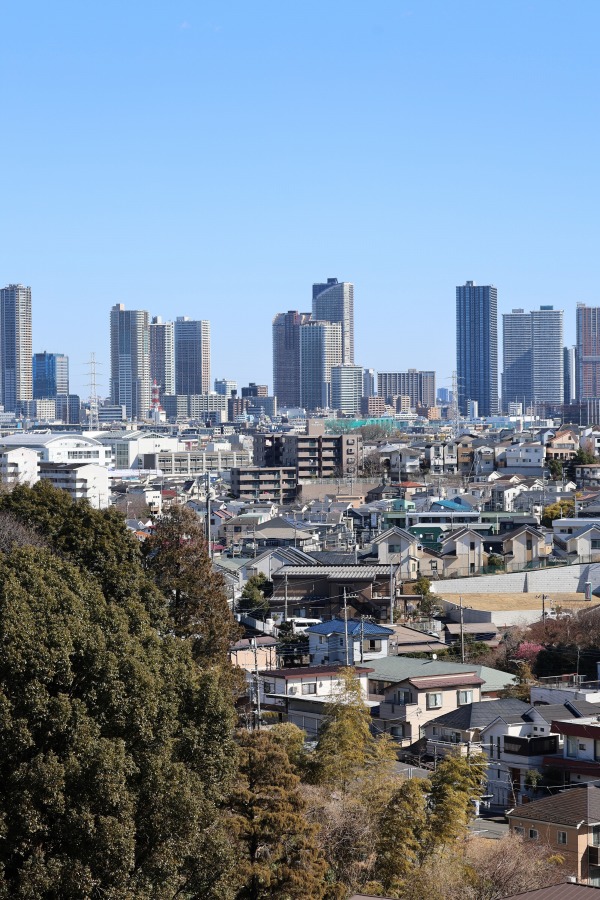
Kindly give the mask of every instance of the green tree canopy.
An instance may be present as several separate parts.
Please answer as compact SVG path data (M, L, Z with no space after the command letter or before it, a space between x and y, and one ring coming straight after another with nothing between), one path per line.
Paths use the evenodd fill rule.
M241 732L239 739L241 756L240 770L232 800L232 827L238 843L239 853L237 872L240 882L236 895L237 900L266 900L270 898L285 900L322 900L326 887L324 878L327 866L315 842L316 827L310 824L305 815L306 805L299 791L299 779L293 772L282 741L267 732Z
M0 846L0 898L160 898L187 897L227 898L231 864L229 844L224 838L221 807L234 774L235 753L231 738L231 707L219 687L217 670L200 672L191 658L189 646L172 635L160 635L140 599L130 598L126 606L101 592L98 580L59 556L38 548L18 548L0 558L0 636L4 650L0 659Z
M261 572L250 577L247 581L243 589L239 603L239 609L257 618L261 617L265 618L269 615L270 609L269 597L272 595L273 587L273 583L266 578Z
M174 634L192 640L194 657L201 663L224 665L227 661L229 646L239 632L228 604L222 577L215 572L208 554L202 523L193 511L185 507L173 507L157 521L153 535L143 543L143 552L147 570L163 593L166 600Z
M574 501L564 499L548 505L543 509L542 520L542 526L550 527L555 519L572 516L574 512Z

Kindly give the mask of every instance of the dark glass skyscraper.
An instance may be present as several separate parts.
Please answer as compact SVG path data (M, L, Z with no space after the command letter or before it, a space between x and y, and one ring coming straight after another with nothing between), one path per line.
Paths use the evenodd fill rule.
M465 285L456 287L456 323L458 398L460 413L467 415L467 400L477 400L479 416L498 415L498 349L497 326L497 288L491 285L479 286L468 280Z
M20 401L32 400L32 325L31 288L18 284L12 284L0 290L0 355L1 385L1 400L5 411L14 411Z
M45 351L33 354L33 399L53 399L60 395L69 395L69 365L68 358L65 354L49 353Z
M300 393L300 329L303 324L310 320L310 313L303 313L296 311L289 311L285 313L279 313L274 317L272 327L273 369L273 393L277 398L280 407L299 407L301 402Z

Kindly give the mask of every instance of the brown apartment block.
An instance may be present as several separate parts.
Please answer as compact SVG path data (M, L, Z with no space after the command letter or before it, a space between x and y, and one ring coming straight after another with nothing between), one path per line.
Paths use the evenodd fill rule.
M234 497L244 500L268 501L278 503L292 503L297 497L297 482L296 471L294 467L253 467L231 468L231 490Z
M309 420L306 434L257 434L254 439L254 461L258 467L291 467L295 469L298 481L305 479L347 477L357 477L362 466L363 448L362 435L355 433L347 435L324 434L322 422Z

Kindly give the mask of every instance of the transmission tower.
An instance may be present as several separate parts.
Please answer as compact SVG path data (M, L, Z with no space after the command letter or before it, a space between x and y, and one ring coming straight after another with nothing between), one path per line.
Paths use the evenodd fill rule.
M89 370L89 380L88 384L89 392L89 399L88 397L89 406L88 428L92 431L99 430L99 418L98 411L99 403L97 389L97 368L98 364L96 358L96 354L92 352L87 366Z

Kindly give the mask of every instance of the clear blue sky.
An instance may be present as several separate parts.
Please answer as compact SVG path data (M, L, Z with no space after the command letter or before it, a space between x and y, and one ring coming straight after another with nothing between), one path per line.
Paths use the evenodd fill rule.
M565 340L573 343L576 302L598 305L599 2L543 0L380 0L283 0L212 2L27 0L4 4L1 13L0 96L3 119L0 165L3 207L0 240L0 281L32 285L34 348L70 354L72 387L86 395L84 363L92 350L102 362L101 389L108 390L108 309L116 302L168 317L185 314L212 321L213 376L271 382L271 317L277 311L310 309L311 283L332 276L355 282L357 363L379 369L434 368L443 387L455 364L454 287L468 279L498 286L500 312L547 303L565 309Z

